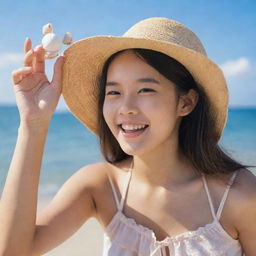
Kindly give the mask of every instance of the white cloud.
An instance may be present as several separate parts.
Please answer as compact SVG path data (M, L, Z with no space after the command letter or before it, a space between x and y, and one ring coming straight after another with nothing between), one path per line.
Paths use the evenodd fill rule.
M220 67L224 73L225 77L230 78L230 77L239 76L248 72L252 70L252 65L248 59L244 57L243 57L236 60L231 60L224 63L220 65Z
M20 64L18 65L22 64L22 62L24 55L20 53L2 53L4 54L0 54L0 69L2 69L15 65Z

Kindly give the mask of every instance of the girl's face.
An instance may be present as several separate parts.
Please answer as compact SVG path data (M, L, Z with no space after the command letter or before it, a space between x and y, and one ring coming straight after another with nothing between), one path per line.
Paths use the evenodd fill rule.
M116 138L124 152L130 155L142 155L164 145L164 143L170 143L177 134L180 118L177 112L177 102L174 84L163 76L156 70L138 57L131 51L127 50L116 57L111 63L107 72L106 91L103 107L103 114L106 122L115 138ZM147 124L148 126L141 134L135 137L126 137L123 133L121 126L119 125L124 123L133 125L140 124Z

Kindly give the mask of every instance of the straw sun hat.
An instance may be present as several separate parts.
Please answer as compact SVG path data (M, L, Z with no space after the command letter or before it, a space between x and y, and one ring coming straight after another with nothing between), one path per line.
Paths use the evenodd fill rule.
M205 49L197 36L190 30L178 22L167 18L157 17L153 17L141 21L137 23L121 36L94 36L77 41L64 52L65 60L63 71L63 86L62 91L63 97L69 109L77 119L81 121L86 127L96 135L98 135L97 124L97 94L98 90L96 81L98 76L101 72L105 61L114 53L121 50L131 48L142 48L154 50L170 56L184 65L194 78L204 89L210 101L212 111L216 120L216 124L217 132L220 138L227 121L228 101L228 91L225 79L221 70L216 64L207 57Z

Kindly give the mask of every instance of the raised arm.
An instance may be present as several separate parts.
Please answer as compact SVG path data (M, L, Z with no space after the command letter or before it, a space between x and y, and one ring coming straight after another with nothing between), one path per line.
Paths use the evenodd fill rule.
M48 80L45 74L44 51L42 46L37 46L34 51L31 47L31 39L26 39L24 46L25 53L24 62L24 67L14 71L12 75L14 86L14 90L20 115L20 125L18 131L18 136L16 145L4 187L0 203L0 256L38 256L43 254L59 245L74 233L85 221L91 217L96 217L96 206L92 192L95 187L97 174L101 174L102 164L95 164L83 167L74 174L67 180L48 206L37 216L37 210L38 188L42 158L49 124L61 94L61 84L63 57L58 58L54 67L54 74L51 84Z

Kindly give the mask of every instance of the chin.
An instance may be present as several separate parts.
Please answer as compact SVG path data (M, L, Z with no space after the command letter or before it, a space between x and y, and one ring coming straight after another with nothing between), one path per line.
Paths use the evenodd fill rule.
M131 155L141 156L149 154L153 151L155 147L152 144L151 147L149 145L134 143L134 144L131 142L120 142L120 140L118 141L121 148L126 154Z

